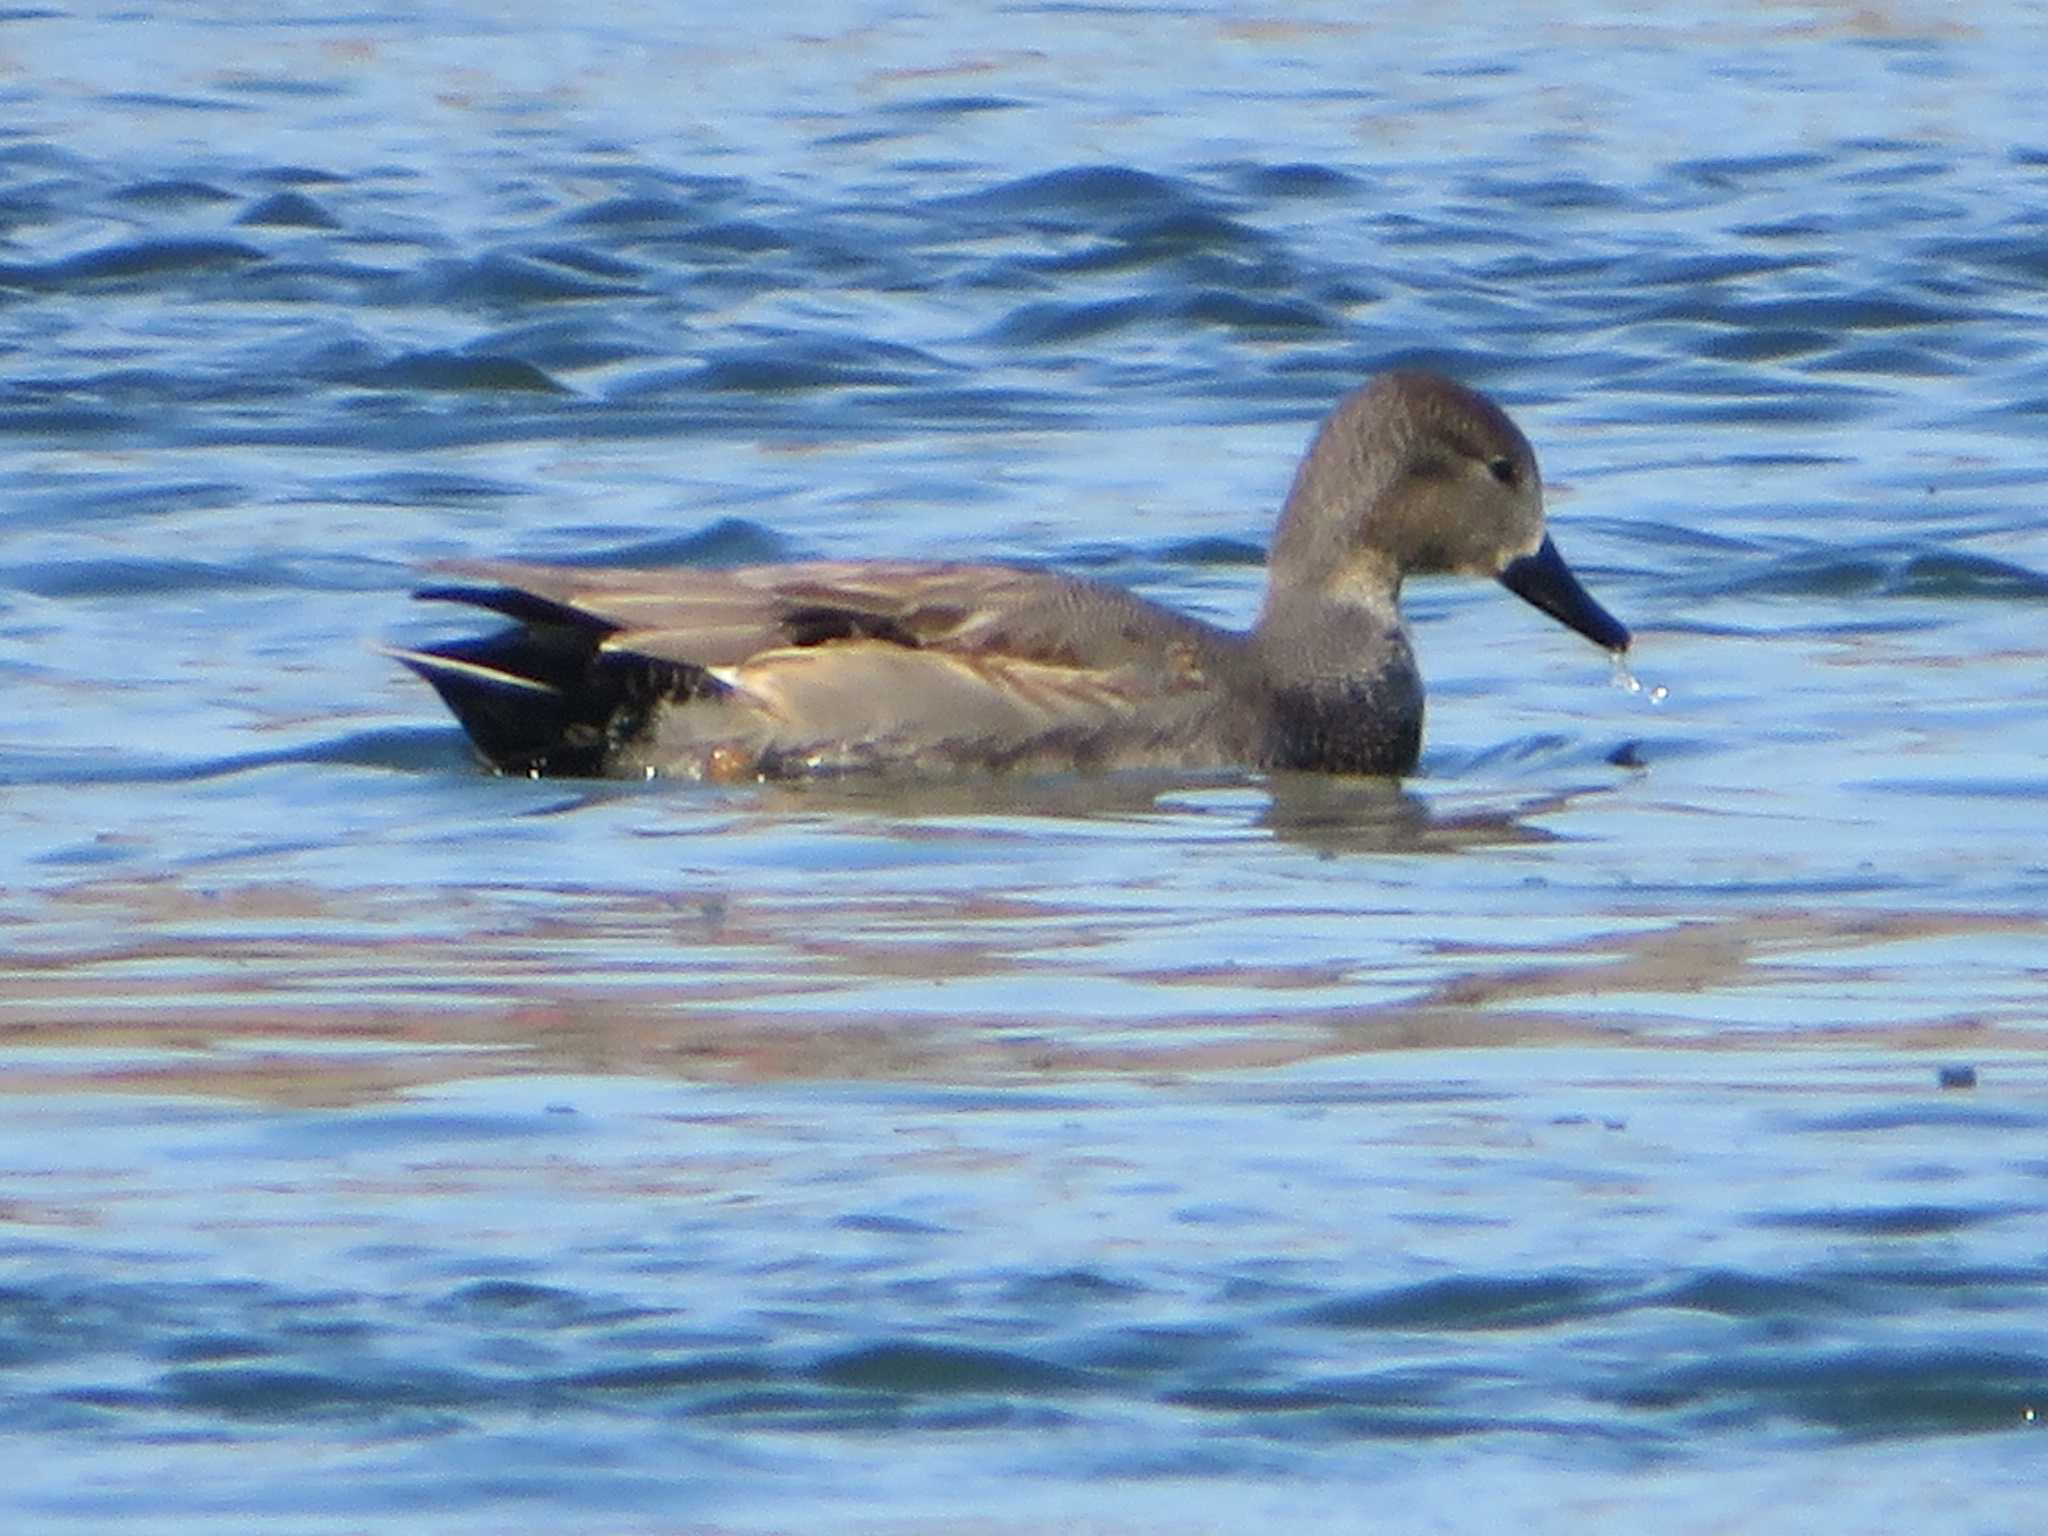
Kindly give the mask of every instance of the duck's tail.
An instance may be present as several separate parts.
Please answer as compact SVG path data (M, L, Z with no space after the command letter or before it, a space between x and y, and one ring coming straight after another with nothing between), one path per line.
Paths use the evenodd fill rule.
M622 748L649 730L657 705L725 693L727 687L700 667L605 647L616 626L598 617L509 588L443 586L421 589L420 598L461 602L499 612L518 621L497 633L414 648L386 647L384 651L428 682L467 732L480 754L502 773L595 776L607 772Z

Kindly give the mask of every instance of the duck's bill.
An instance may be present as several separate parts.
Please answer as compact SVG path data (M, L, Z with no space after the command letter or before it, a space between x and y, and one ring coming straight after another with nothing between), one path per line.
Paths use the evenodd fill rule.
M1547 535L1538 550L1507 565L1498 578L1504 586L1527 602L1607 650L1618 653L1627 650L1632 639L1629 630L1607 612L1585 591Z

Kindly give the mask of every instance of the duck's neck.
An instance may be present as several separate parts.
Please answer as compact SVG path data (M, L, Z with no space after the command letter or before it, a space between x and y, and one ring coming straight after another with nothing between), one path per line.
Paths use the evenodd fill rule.
M1419 756L1423 710L1421 678L1391 595L1381 586L1362 584L1340 593L1275 586L1250 639L1269 697L1263 765L1323 772L1406 773Z

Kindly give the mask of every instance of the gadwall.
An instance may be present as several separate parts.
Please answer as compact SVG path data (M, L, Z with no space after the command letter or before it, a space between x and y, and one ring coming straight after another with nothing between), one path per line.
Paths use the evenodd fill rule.
M1271 549L1264 609L1248 633L1228 631L1082 577L999 565L824 561L718 570L614 570L485 562L443 566L452 579L417 594L491 610L514 622L496 634L394 653L436 689L490 763L505 772L751 781L843 772L1243 767L1355 774L1406 774L1419 758L1424 689L1397 605L1404 576L1448 571L1488 577L1612 653L1626 650L1631 635L1581 588L1545 532L1538 464L1522 431L1487 397L1431 372L1390 372L1346 397L1321 426L1294 478Z

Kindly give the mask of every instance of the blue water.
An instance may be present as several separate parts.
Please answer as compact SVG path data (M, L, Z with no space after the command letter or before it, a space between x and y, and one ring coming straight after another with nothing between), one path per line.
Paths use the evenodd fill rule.
M0 1507L9 1530L1250 1530L1297 1522L1360 1530L2034 1530L2048 1386L2048 1035L2048 466L2048 118L2037 79L2048 27L2033 8L1356 8L803 6L711 18L606 1L579 7L16 8L0 23L0 1139ZM760 790L533 782L483 774L430 694L375 650L452 631L407 596L423 564L453 556L711 563L854 554L1015 559L1077 568L1233 624L1256 610L1271 519L1308 432L1337 395L1392 362L1442 367L1499 396L1538 446L1559 546L1638 640L1630 693L1595 651L1494 589L1418 582L1407 595L1432 705L1421 773L1398 786L1208 777Z

